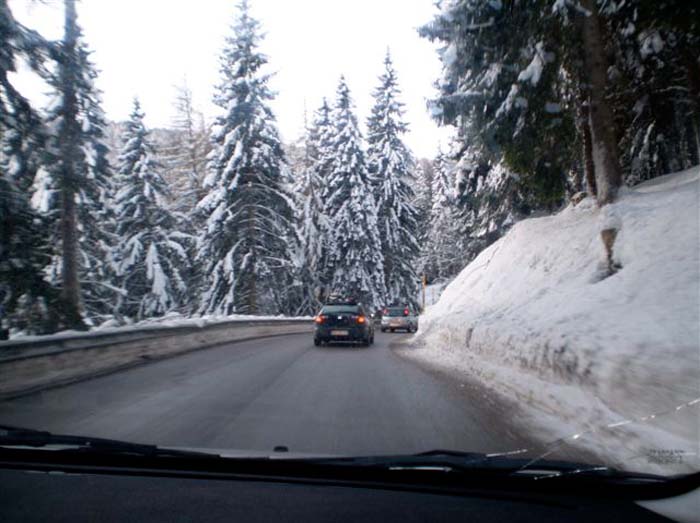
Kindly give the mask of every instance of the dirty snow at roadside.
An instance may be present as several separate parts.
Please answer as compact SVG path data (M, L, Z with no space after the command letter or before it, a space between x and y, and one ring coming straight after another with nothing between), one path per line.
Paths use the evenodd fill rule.
M618 202L601 212L590 197L554 216L520 221L502 238L479 255L443 292L440 299L421 319L421 330L404 354L459 373L518 403L522 420L551 440L566 437L620 468L666 472L697 470L699 445L700 393L700 293L699 168L694 168L624 190ZM621 268L609 276L600 231L612 225L619 228L612 259Z

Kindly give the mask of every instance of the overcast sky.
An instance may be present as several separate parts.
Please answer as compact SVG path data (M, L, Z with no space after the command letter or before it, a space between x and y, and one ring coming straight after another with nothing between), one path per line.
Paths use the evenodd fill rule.
M283 139L290 142L302 133L304 105L310 113L319 106L323 95L333 99L339 76L345 74L363 124L371 108L371 91L377 85L386 49L390 48L398 75L410 129L405 142L421 157L434 157L439 141L445 141L450 132L436 126L426 112L425 101L434 94L433 83L441 71L434 44L418 37L416 28L431 19L436 10L431 0L250 0L253 15L260 20L266 35L262 48L269 58L269 71L276 73L270 84L278 94L273 106ZM218 58L233 21L237 0L79 0L78 6L79 21L101 74L97 85L103 90L104 108L110 120L123 120L129 115L133 96L138 95L146 112L148 126L166 127L173 119L174 86L186 78L199 108L210 118L217 112L211 101L214 86L219 81ZM33 0L10 0L11 7L19 20L50 38L59 38L62 32L62 0L44 0L44 5ZM22 74L19 86L36 96L46 88Z

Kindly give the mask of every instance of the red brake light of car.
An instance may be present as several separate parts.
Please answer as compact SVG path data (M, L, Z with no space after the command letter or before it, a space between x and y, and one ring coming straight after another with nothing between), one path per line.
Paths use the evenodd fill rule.
M357 319L357 323L359 323L360 324L365 323L366 319L365 316L358 316Z
M387 315L389 313L388 309L384 309L383 312L384 315Z
M405 309L404 310L404 316L408 316L409 314L409 309L407 308Z
M315 323L319 324L322 323L323 323L323 319L324 319L322 315L319 315L314 318Z

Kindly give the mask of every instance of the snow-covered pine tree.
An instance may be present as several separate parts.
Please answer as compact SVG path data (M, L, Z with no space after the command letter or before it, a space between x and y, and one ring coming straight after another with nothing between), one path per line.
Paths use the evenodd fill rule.
M83 181L78 189L79 255L79 273L83 303L88 322L94 325L103 316L112 314L120 292L116 285L116 277L108 260L117 241L115 215L112 206L114 195L114 174L109 158L111 152L107 144L107 119L102 108L101 92L95 85L98 73L90 59L90 52L84 43L78 42L79 81L77 86L78 116L81 132L81 146L84 162L81 166Z
M49 240L41 216L31 208L28 195L40 162L40 154L45 144L45 130L38 114L28 101L11 83L9 74L16 71L20 60L26 62L34 72L45 78L48 74L44 65L48 57L50 46L39 34L19 24L13 16L6 0L0 0L0 308L3 312L0 322L0 330L12 328L32 333L44 333L54 331L58 326L58 292L43 278L43 271L50 260Z
M403 118L403 104L399 101L400 93L396 74L388 51L384 61L384 70L379 79L379 86L373 91L374 104L367 125L367 160L370 183L377 207L378 230L384 261L384 275L388 302L417 305L418 277L416 273L416 263L419 253L419 247L416 235L418 231L418 213L413 204L414 194L411 185L411 171L414 167L414 159L402 139L408 127Z
M456 126L461 146L456 151L458 161L467 150L472 157L477 152L479 164L495 165L504 160L507 166L521 174L520 181L533 206L555 209L563 200L566 178L575 165L576 148L573 108L565 91L567 76L560 72L564 53L558 50L564 37L561 24L546 5L518 4L507 6L501 3L472 0L457 0L443 4L443 12L419 31L423 36L444 43L440 52L443 65L443 77L439 82L441 95L432 102L432 111L439 123Z
M330 147L329 170L322 197L332 236L329 248L328 260L332 275L331 291L359 299L371 309L385 306L386 292L383 267L384 263L379 236L375 201L373 197L362 144L362 140L346 80L342 76L337 91L337 98L332 115L334 131Z
M416 236L420 246L425 241L429 224L430 211L432 206L432 190L433 170L432 161L423 158L416 161L412 174L412 181L414 189L414 195L413 205L416 209L418 218L418 226Z
M628 2L614 0L607 3L601 14L605 17L606 35L615 35L607 40L607 52L615 57L615 74L610 76L613 106L621 137L620 144L621 158L627 184L634 184L660 175L685 169L700 163L700 69L696 61L700 53L700 5L679 0L666 0L662 2Z
M329 295L333 277L331 264L329 258L334 232L330 226L325 203L323 199L327 192L327 186L330 175L333 142L335 130L332 120L332 110L324 96L321 104L314 114L313 122L308 135L307 146L309 166L313 171L318 185L318 195L321 200L318 212L320 217L319 224L319 243L320 253L317 267L318 287L317 298L322 304Z
M81 131L78 121L78 112L77 87L79 82L78 41L80 36L75 5L75 0L64 0L64 34L57 53L57 68L54 82L59 94L54 109L56 115L53 132L55 136L55 167L57 175L55 179L58 193L59 209L58 215L60 246L60 284L63 328L86 329L82 314L82 308L79 275L79 252L78 245L79 237L77 211L77 196L81 182L79 165L84 161L84 155L80 147L80 137Z
M198 253L206 281L200 309L202 313L229 314L234 312L250 314L287 312L286 292L291 267L288 254L291 214L291 197L284 191L283 180L284 156L273 114L269 106L273 95L268 86L269 76L261 71L268 59L258 50L261 37L259 24L250 14L247 0L238 4L238 16L221 57L221 83L216 90L215 101L222 111L215 121L211 136L212 150L204 185L209 192L198 204L198 208L207 218L198 242Z
M117 189L115 197L115 209L117 222L116 233L120 241L114 251L113 260L118 282L126 294L119 299L118 312L128 317L139 320L148 317L159 316L182 305L187 289L182 273L188 268L189 261L183 243L189 240L189 236L177 230L177 220L169 210L166 201L168 189L154 159L154 152L143 120L144 116L138 100L134 100L134 106L122 138L123 148L118 158Z
M453 211L456 219L457 239L456 246L461 258L461 268L471 261L485 248L502 236L511 225L529 214L530 210L519 177L511 171L503 161L493 165L480 161L478 156L465 153L455 167L456 175L454 191L457 206Z
M311 124L305 130L303 153L296 166L295 182L292 188L295 206L294 212L295 222L295 241L292 259L295 270L295 284L299 289L299 303L296 315L316 313L320 304L319 296L322 285L321 281L324 249L324 232L327 228L321 198L321 178L318 166L320 158L320 151L323 147L321 137L324 133L323 127L328 124L328 109L324 102L327 111L319 111Z
M459 224L457 218L454 187L454 166L441 150L433 163L432 196L432 204L430 214L430 223L426 239L423 245L422 260L421 264L429 281L442 281L454 277L465 264L460 251L458 232Z
M106 144L107 121L101 106L101 94L94 83L98 74L90 59L90 51L82 40L80 28L76 24L77 38L72 63L75 70L73 77L73 89L76 107L74 115L77 124L74 128L78 150L73 163L75 183L75 205L77 236L77 268L86 323L93 324L113 312L120 291L114 286L114 275L107 260L115 242L114 230L115 226L111 202L113 191L112 169L108 157L110 151ZM61 220L61 193L62 173L60 137L64 131L65 98L59 74L60 68L47 79L53 90L51 101L45 117L48 129L48 136L43 166L35 178L32 205L45 216L54 237L59 237ZM48 276L56 286L61 286L62 254L58 248L54 253Z

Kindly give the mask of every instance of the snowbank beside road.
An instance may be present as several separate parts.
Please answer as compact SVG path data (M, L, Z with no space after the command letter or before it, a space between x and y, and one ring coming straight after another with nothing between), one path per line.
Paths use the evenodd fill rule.
M700 402L693 403L700 395L700 222L698 213L700 169L694 168L625 190L619 201L601 212L590 198L553 216L518 222L508 234L480 254L444 291L440 299L421 319L421 329L407 355L466 374L491 389L517 401L528 423L537 425L537 434L551 440L569 436L615 465L629 469L674 471L698 468ZM600 231L613 221L619 226L612 260L622 268L609 277Z
M437 303L441 295L445 288L449 284L446 282L442 282L438 283L434 283L426 286L425 293L425 301L426 307L431 306ZM419 296L419 302L422 298L422 296Z

